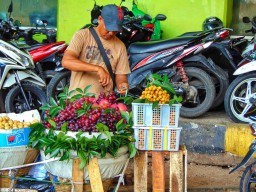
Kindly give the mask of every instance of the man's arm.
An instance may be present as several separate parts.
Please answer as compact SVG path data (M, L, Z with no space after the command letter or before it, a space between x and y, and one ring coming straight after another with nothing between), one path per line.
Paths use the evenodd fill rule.
M126 74L116 74L116 83L118 91L118 93L123 94L127 93L126 92L126 89L129 89L129 86L127 76Z
M72 71L79 72L96 72L99 77L99 82L103 85L101 86L106 86L109 84L110 80L110 76L106 70L102 67L97 65L87 63L78 59L78 55L72 51L68 50L66 50L63 57L62 62L62 66L67 69Z

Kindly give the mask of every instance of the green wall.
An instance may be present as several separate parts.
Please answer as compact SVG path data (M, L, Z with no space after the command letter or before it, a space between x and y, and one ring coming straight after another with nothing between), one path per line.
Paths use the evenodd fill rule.
M228 27L230 26L232 16L232 12L233 0L138 0L136 1L138 8L147 13L153 17L159 13L165 14L167 16L167 20L161 22L161 26L164 32L163 39L175 37L185 32L192 31L197 31L201 30L204 19L210 16L217 16L223 21L225 26ZM79 30L83 26L88 23L90 23L90 10L93 8L94 2L93 0L58 0L58 16L57 20L58 34L58 40L65 40L68 44L75 31ZM120 5L121 0L98 0L97 4L101 5L112 4ZM126 0L121 5L131 8L132 4L132 0Z

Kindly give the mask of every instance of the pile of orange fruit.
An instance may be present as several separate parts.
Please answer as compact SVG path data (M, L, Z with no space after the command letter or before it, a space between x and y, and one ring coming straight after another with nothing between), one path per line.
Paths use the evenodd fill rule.
M170 96L167 91L162 89L162 87L154 86L156 85L152 85L148 87L143 91L141 96L140 99L146 99L150 102L156 102L156 101L160 104L165 104L169 103L170 97Z

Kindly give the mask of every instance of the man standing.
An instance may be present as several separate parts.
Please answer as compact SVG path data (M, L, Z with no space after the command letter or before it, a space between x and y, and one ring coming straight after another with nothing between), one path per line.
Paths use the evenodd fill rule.
M83 29L75 33L64 55L62 62L63 67L72 70L69 91L78 88L84 89L88 85L92 85L90 92L95 93L97 97L100 93L100 92L113 91L113 84L112 80L97 44L89 29ZM121 8L112 4L104 6L98 19L98 25L95 30L100 39L108 57L114 74L115 74L115 81L117 89L120 94L124 94L129 87L127 77L130 71L127 55L126 48L122 41L115 36L119 32L122 30L123 14Z

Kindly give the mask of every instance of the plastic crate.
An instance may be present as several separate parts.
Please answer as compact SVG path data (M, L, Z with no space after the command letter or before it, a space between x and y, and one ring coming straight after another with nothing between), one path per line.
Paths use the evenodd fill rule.
M167 104L160 104L155 108L152 111L152 104L144 103L132 103L133 120L134 124L135 127L142 126L146 126L167 127L178 127L178 123L181 105L179 104L173 104L171 107Z
M133 127L134 129L134 139L136 140L135 145L135 147L139 150L144 150L163 151L178 151L179 149L180 133L182 129L181 127L176 128L158 127Z

